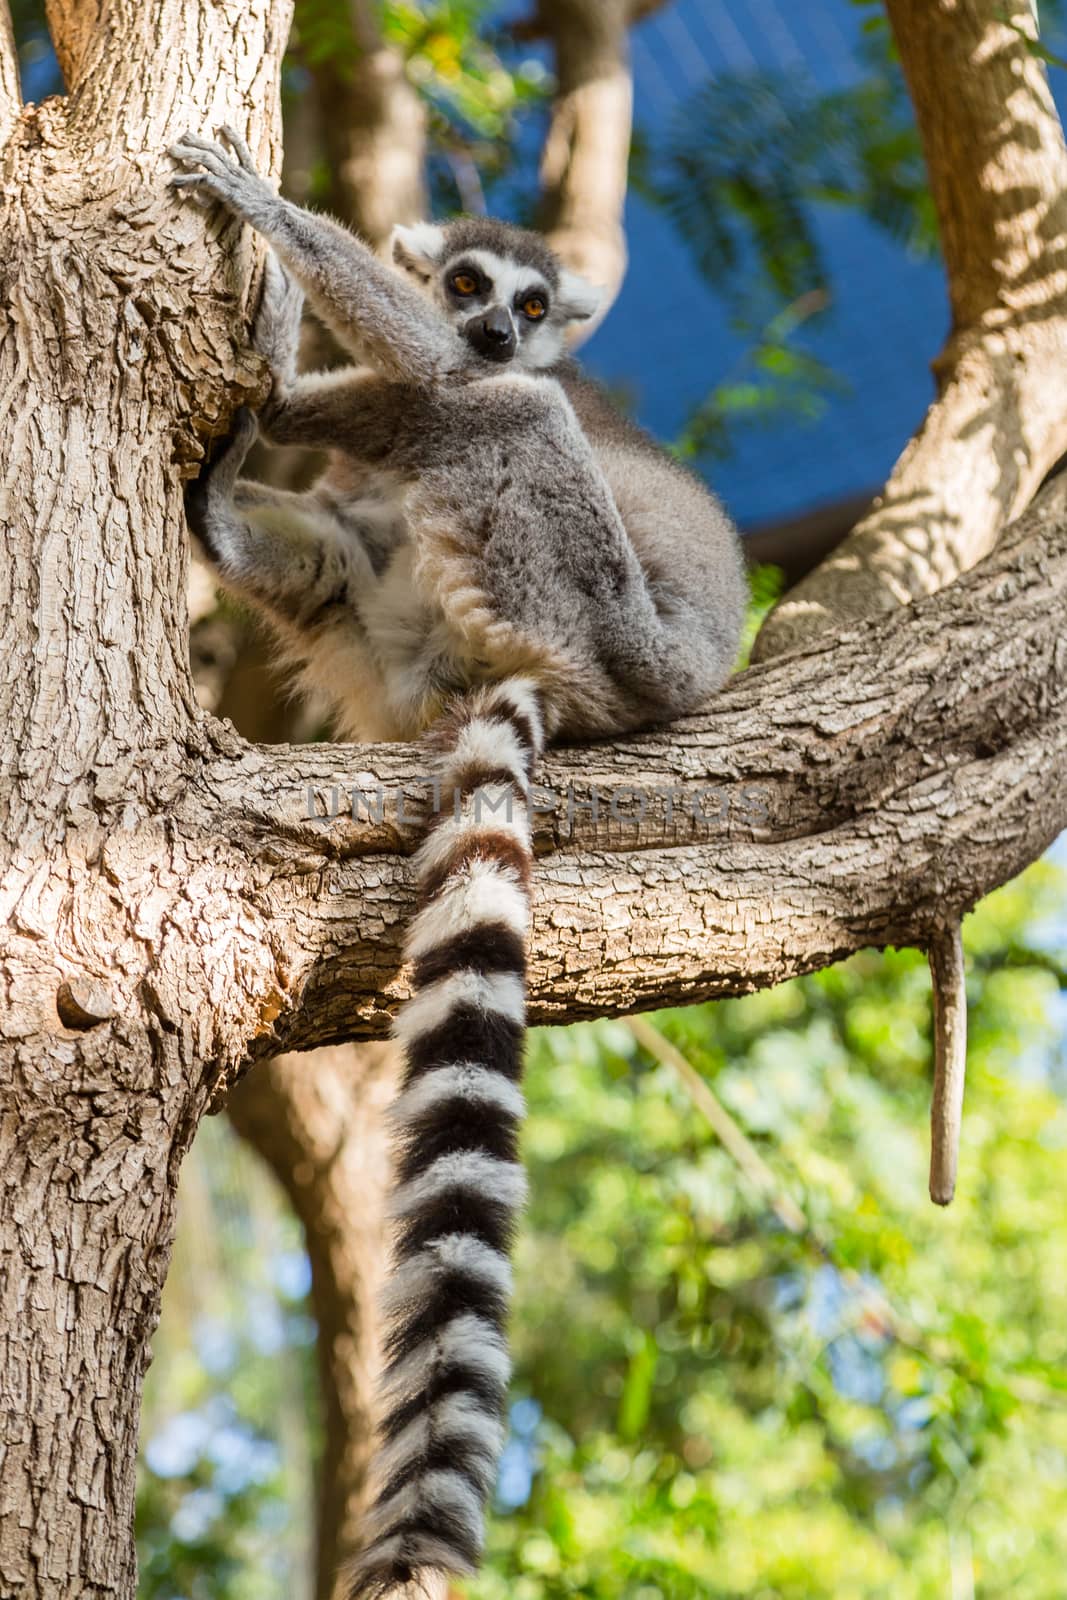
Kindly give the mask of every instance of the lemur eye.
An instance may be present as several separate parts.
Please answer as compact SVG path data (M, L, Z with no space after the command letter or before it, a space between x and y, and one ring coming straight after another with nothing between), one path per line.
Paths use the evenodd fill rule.
M451 279L451 287L458 295L469 296L477 292L478 285L474 277L470 273L460 272L453 275Z
M530 295L522 302L522 310L525 316L531 320L538 320L546 314L547 307L543 298L539 295Z

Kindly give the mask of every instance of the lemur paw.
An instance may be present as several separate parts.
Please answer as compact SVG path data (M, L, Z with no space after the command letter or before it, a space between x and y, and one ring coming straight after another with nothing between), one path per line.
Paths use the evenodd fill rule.
M169 180L171 187L200 201L219 201L238 216L254 221L250 213L263 203L276 204L277 198L273 189L257 172L254 161L245 141L231 128L223 126L219 131L233 151L233 155L219 142L190 133L169 148L171 157L189 167L198 167L203 170L178 173Z
M225 559L224 536L227 525L226 515L238 476L258 431L255 415L245 406L234 413L230 430L202 469L200 475L186 485L184 496L187 524L215 565L221 565Z
M304 298L303 291L271 250L265 257L262 294L253 332L253 347L267 359L276 373L291 381L295 373L295 362L299 345L302 309Z

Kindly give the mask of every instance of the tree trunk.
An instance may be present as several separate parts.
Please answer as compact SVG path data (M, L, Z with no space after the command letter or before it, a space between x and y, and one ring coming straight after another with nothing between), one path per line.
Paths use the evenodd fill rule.
M637 16L659 8L659 0L540 0L535 19L525 31L547 32L553 42L558 84L542 153L541 170L542 197L540 223L555 250L568 265L605 291L596 316L581 327L573 343L584 342L605 318L621 287L627 264L624 216L632 126L633 86L629 58L629 28Z
M15 97L6 7L0 32L0 126L8 135L0 233L0 404L4 449L0 507L7 557L0 572L0 715L6 735L0 805L3 1012L0 1018L0 1294L3 1334L0 1344L0 1594L23 1597L131 1600L136 1589L132 1513L141 1384L172 1237L177 1170L222 1065L241 1058L259 999L237 976L254 929L215 899L228 851L200 827L175 820L205 746L193 703L184 642L186 555L176 458L196 455L195 425L263 389L258 366L243 355L231 258L209 243L201 217L167 196L165 146L187 129L253 116L254 141L277 134L277 67L288 15L280 0L163 6L167 51L158 48L156 9L118 0L99 24L94 10L56 2L51 15L70 96L21 109ZM248 242L237 254L238 278L248 295ZM222 973L238 980L216 1013Z
M338 1046L303 1056L283 1055L249 1075L230 1096L227 1109L236 1128L268 1162L287 1193L304 1228L310 1264L325 1422L325 1446L321 1465L316 1596L329 1600L340 1560L355 1553L373 1438L372 1401L379 1354L378 1293L385 1272L386 1244L383 1222L388 1169L385 1111L395 1094L397 1058L391 1044L365 1047Z
M383 248L394 225L422 220L428 209L424 170L427 116L421 98L407 77L403 56L383 40L373 0L347 0L354 48L347 62L334 58L313 68L323 102L322 133L335 196L335 210L375 248Z

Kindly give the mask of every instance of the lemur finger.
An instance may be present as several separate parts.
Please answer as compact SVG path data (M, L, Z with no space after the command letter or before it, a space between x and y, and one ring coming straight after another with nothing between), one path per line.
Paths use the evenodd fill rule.
M231 159L219 142L217 138L210 138L191 131L181 136L178 142L181 146L206 154L214 156L224 162L230 163Z
M228 124L223 124L218 130L220 137L225 139L231 146L241 167L251 174L258 176L257 166L249 148L244 139Z
M183 140L169 147L168 153L175 159L191 165L200 165L217 178L233 180L241 172L235 162L217 145L188 134Z

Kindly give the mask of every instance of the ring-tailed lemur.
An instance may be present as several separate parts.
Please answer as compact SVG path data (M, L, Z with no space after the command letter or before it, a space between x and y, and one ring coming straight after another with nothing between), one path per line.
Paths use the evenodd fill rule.
M510 1285L508 1245L525 1186L517 1151L531 853L527 793L544 737L612 734L690 712L724 681L734 660L744 602L737 533L705 487L620 416L562 352L567 325L592 315L598 294L564 268L539 236L485 219L396 229L390 267L341 226L282 200L258 174L242 140L223 129L231 150L191 135L170 152L186 169L173 184L221 202L272 245L256 339L274 369L274 390L258 421L269 440L330 449L333 465L306 495L286 493L238 479L256 422L240 413L232 442L188 494L189 518L229 585L268 615L310 687L330 696L341 731L353 737L403 738L429 731L445 799L415 859L420 905L405 942L414 989L395 1026L405 1054L394 1209L397 1224L378 1494L348 1592L354 1600L400 1592L429 1570L464 1574L476 1567L503 1434L509 1364L504 1329ZM298 378L294 364L302 293L365 366Z

